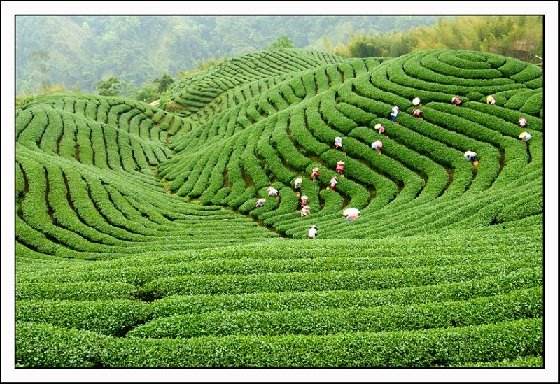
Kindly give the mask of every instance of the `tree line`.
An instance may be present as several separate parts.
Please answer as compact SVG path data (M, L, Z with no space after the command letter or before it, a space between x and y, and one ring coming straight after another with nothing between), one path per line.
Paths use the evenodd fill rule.
M420 49L442 48L471 50L491 52L507 56L511 56L526 61L536 63L542 62L543 52L543 20L541 16L461 16L441 19L434 25L418 27L406 31L378 34L359 34L353 35L348 43L339 44L333 47L333 52L348 57L396 57Z

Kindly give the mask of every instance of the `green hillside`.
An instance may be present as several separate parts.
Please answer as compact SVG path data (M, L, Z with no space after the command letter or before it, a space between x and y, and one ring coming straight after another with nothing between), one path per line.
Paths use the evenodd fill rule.
M314 367L542 366L543 136L542 72L538 66L495 54L467 51L438 50L420 51L396 58L346 59L322 52L287 49L259 52L228 60L174 86L170 111L126 99L65 94L40 97L16 111L16 362L23 367ZM303 175L302 194L309 196L311 215L301 218L292 180ZM346 170L334 190L327 188L338 160L345 160ZM341 214L344 207L360 208L360 218L350 223ZM421 97L423 118L412 117L414 96ZM477 168L462 157L467 149L478 153ZM309 226L318 226L318 239L306 239ZM402 110L394 122L387 119L394 104ZM375 140L383 141L382 155L370 148ZM464 98L460 108L449 103L454 94ZM517 137L524 129L533 137L526 144ZM280 191L277 199L266 195L270 184ZM317 182L308 177L315 166L321 171ZM343 150L333 148L336 136L343 137ZM380 122L387 128L382 136L373 127ZM522 115L529 123L523 130L517 123ZM258 198L266 198L264 206L256 208ZM492 93L497 104L484 103Z

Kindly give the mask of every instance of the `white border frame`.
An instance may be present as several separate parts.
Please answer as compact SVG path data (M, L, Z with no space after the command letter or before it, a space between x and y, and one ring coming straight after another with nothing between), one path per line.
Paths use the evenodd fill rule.
M553 382L558 381L558 207L558 148L558 106L555 101L558 95L558 5L556 1L506 2L474 1L470 2L411 1L399 2L307 2L303 1L249 2L167 2L69 2L1 2L2 58L2 127L1 134L2 184L2 251L1 255L2 277L2 334L1 381L84 381L159 381L163 378L167 381L230 381L234 382L273 381L416 381L421 382L460 381L538 381ZM14 237L13 169L14 160L14 118L13 114L14 92L14 14L128 14L216 14L271 14L334 14L409 15L458 14L545 14L545 97L546 125L551 128L546 130L545 153L545 210L545 280L546 332L545 369L328 369L268 369L264 370L246 369L194 369L174 370L144 369L100 370L52 369L46 370L14 369Z

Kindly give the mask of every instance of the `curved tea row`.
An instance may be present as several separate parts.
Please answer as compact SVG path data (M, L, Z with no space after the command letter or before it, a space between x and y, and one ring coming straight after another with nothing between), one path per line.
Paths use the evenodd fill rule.
M480 226L509 220L512 211L503 204L535 206L524 213L516 212L514 217L538 213L542 185L538 174L542 161L542 123L539 117L497 105L484 104L486 95L512 91L542 93L534 84L543 78L538 67L496 55L461 52L451 55L449 51L431 51L407 55L381 64L373 60L352 60L320 67L282 82L254 97L244 98L231 109L193 121L192 130L172 140L176 155L160 165L160 175L171 183L171 189L179 195L213 204L228 205L252 216L285 235L303 237L309 224L317 224L323 237L359 237L386 236L378 230L391 224L391 234L414 233L413 227L421 230L445 209L453 213L429 229L445 228L459 216ZM291 184L296 176L305 176L301 192L310 198L311 216L302 219L296 211L297 200ZM349 229L339 214L345 205L362 209L362 218ZM326 188L338 159L346 162L345 177L340 180L335 191ZM526 144L517 139L522 129L516 124L520 116L526 116L533 139ZM280 199L269 199L263 207L255 208L256 198L266 197L266 189L270 184L280 191ZM467 150L476 150L480 159L480 168L474 169L461 156ZM423 119L417 119L410 115L414 95L422 99ZM379 156L368 147L374 140L383 140L383 155ZM395 123L386 119L393 105L399 106L402 111ZM455 93L466 99L462 107L455 107L448 102ZM319 182L313 183L307 177L315 166L321 171ZM333 150L334 137L343 137L343 151ZM379 135L372 127L379 122L386 126L385 135ZM394 225L399 221L406 222L405 226Z
M183 108L181 114L118 98L77 95L42 96L16 114L16 362L22 367L367 367L542 366L542 277L543 165L542 74L539 67L513 59L486 53L444 50L417 52L396 59L346 59L316 52L282 50L246 55L176 85L175 102ZM301 217L292 181L302 175L301 193L309 196L310 216ZM525 116L532 139L526 143L519 140L518 117ZM327 188L339 159L347 166L335 189ZM349 223L340 214L347 206L361 209L358 220ZM423 118L413 118L411 99L421 97ZM476 150L480 162L477 168L462 157L466 150ZM318 226L318 240L303 240L310 225ZM393 122L388 114L396 104L402 110ZM279 190L279 198L267 197L270 184ZM380 155L370 147L378 139L384 144ZM460 107L449 104L455 94L465 100ZM315 182L308 176L316 166L321 174ZM333 148L335 137L342 137L343 150ZM495 95L496 105L484 103L489 94ZM386 127L383 135L372 127L379 123ZM266 198L264 206L256 208L258 198Z

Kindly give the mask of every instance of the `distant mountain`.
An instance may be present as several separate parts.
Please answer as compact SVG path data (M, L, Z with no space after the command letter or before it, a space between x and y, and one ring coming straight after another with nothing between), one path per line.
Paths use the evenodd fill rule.
M298 47L323 48L327 45L347 42L351 35L381 32L401 31L418 26L434 24L439 18L434 16L194 16L17 16L16 21L16 89L18 93L38 91L42 86L60 84L67 88L88 91L94 90L96 82L105 77L113 75L136 85L165 73L174 73L192 68L209 59L234 56L266 48L280 36L286 36Z

